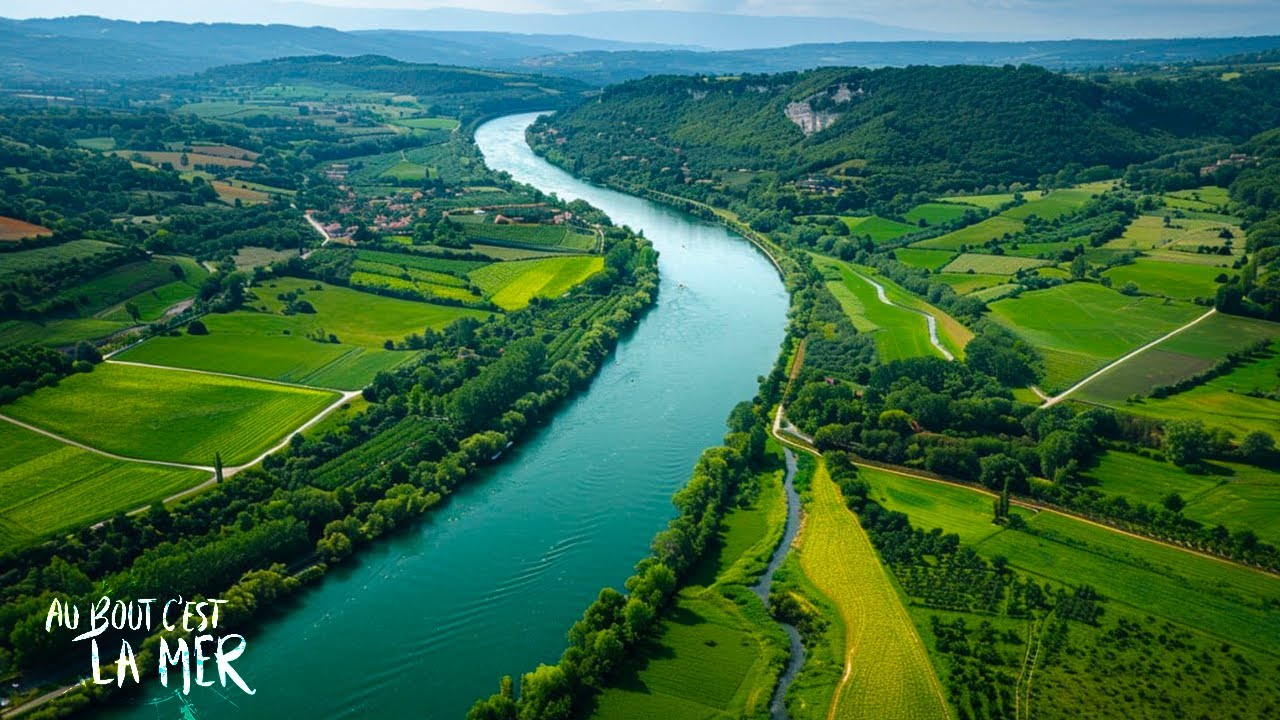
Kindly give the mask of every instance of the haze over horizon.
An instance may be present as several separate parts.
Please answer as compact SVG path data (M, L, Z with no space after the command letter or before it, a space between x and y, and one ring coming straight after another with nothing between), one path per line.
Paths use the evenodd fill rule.
M699 21L720 27L698 45L719 49L774 46L806 42L931 39L944 40L1002 40L1219 36L1280 34L1280 4L1269 0L900 0L765 2L761 0L518 0L468 0L464 8L445 0L265 0L229 0L216 4L163 2L159 0L96 2L89 0L12 0L0 15L17 19L86 15L137 21L276 23L354 30L381 29L483 31L572 34L631 42L695 43L699 27L674 27L668 22L643 22L647 14L656 20L664 12L710 13ZM634 22L613 22L622 11ZM776 18L772 31L762 18Z

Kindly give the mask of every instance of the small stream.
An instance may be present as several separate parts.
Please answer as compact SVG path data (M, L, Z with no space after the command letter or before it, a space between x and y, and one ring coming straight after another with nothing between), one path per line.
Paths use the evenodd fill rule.
M785 559L798 533L800 525L800 501L794 485L794 479L797 469L797 460L792 450L784 448L786 468L784 486L787 502L787 518L783 536L770 561L765 572L751 589L767 606L775 572ZM788 663L779 679L770 704L770 713L772 720L789 720L785 704L786 692L797 675L804 660L804 648L799 631L791 624L779 623L788 635L790 643L790 654Z

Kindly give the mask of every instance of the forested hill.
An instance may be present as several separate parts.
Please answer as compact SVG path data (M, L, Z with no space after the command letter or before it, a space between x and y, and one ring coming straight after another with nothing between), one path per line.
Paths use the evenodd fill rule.
M500 113L558 109L578 103L594 90L572 79L481 70L443 65L408 63L376 55L342 57L321 55L289 58L215 68L196 75L161 79L132 86L134 90L141 88L164 93L180 100L185 96L200 97L224 90L239 92L252 88L326 85L414 96L432 104L440 112L466 120Z
M749 171L773 172L784 180L814 174L834 192L886 199L903 192L965 190L1017 182L1031 183L1067 167L1121 170L1128 165L1211 137L1237 141L1280 124L1280 73L1256 71L1227 82L1214 77L1104 84L1031 67L918 67L877 69L828 69L768 76L648 78L607 88L601 98L535 126L535 139L552 159L596 180L622 179L698 197L733 174L746 182ZM865 198L849 197L849 207L865 206ZM861 177L861 183L834 182Z

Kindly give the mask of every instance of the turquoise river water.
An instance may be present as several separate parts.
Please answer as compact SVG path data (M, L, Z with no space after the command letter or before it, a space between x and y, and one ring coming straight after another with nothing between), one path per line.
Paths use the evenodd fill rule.
M647 550L650 539L675 514L669 496L686 481L699 452L721 439L727 414L736 402L753 397L759 376L770 370L783 336L788 297L770 262L746 241L724 229L651 202L583 183L532 154L523 136L535 115L506 116L481 126L475 136L489 166L564 199L581 198L606 211L616 223L642 230L660 252L661 289L656 305L620 343L591 386L418 526L376 543L250 633L245 653L235 664L257 695L194 688L189 699L201 720L311 718L462 718L474 699L494 691L502 674L515 675L559 658L566 631L605 584L618 587ZM109 715L124 718L183 718L183 703L162 691L153 675L148 692Z

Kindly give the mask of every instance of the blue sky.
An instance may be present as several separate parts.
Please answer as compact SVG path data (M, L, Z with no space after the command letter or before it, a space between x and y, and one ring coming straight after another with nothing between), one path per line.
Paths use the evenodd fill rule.
M497 12L532 13L570 13L617 10L686 10L758 15L797 15L846 17L952 35L1051 38L1074 37L1162 37L1195 35L1280 34L1280 0L308 0L312 3L347 9L387 8L405 10L449 6ZM2 0L0 15L10 17L45 17L74 14L93 14L122 19L145 20L276 22L311 24L318 22L350 29L371 25L357 13L324 13L303 3L272 0L30 0Z

